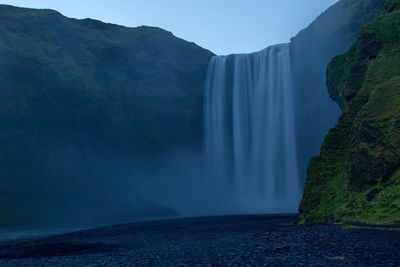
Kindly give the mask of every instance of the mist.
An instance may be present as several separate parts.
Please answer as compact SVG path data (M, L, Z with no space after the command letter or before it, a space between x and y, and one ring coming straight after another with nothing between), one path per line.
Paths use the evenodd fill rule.
M164 154L149 156L137 156L127 157L103 155L84 152L53 151L52 156L33 163L36 167L32 171L43 175L30 184L29 189L20 201L24 209L14 210L13 215L19 218L25 218L31 223L37 224L50 223L63 225L67 224L78 225L82 224L97 225L126 222L138 220L182 216L192 216L261 213L265 211L264 204L256 199L242 199L240 195L236 195L233 187L229 188L222 180L207 174L205 167L204 154L198 151L176 150ZM42 170L40 166L45 166L46 170Z
M4 39L0 56L0 80L3 92L0 98L0 122L6 126L0 137L2 146L0 168L2 198L0 204L2 225L38 224L55 222L116 223L149 218L235 214L296 212L306 175L307 165L312 156L318 155L324 136L337 121L341 110L330 100L325 84L325 69L332 57L345 51L356 38L361 25L352 24L351 19L335 25L330 22L340 19L343 10L350 10L348 17L358 17L357 9L348 7L358 1L341 1L326 11L308 27L293 38L284 49L262 59L262 65L273 66L267 69L249 66L251 55L229 56L242 63L226 67L238 69L231 74L230 81L243 81L233 89L244 94L244 98L238 97L229 105L239 104L237 109L225 108L238 113L235 119L224 116L221 125L233 123L243 125L220 139L230 142L226 150L244 152L224 154L224 161L234 156L241 159L233 164L233 168L241 168L241 175L229 172L221 176L204 166L209 158L205 153L205 80L213 53L195 44L176 37L170 32L154 27L128 28L89 19L79 20L67 18L54 11L27 9L0 5ZM260 83L257 87L260 94L277 96L280 88L285 88L285 94L267 104L261 101L258 105L270 109L264 112L250 101L253 90L244 85L256 81ZM266 194L240 194L241 189L249 177L269 184ZM288 194L290 187L297 193L289 208L269 205L269 195L277 203L284 202L295 194ZM275 85L264 77L282 77L282 85L291 82L292 86ZM258 160L255 169L248 163L248 154ZM265 119L271 110L280 110L280 114ZM258 139L245 137L249 129ZM272 143L277 149L269 150L265 143ZM227 130L226 126L214 128L215 132ZM286 63L272 64L281 61L284 53ZM262 140L266 135L274 136L269 140ZM255 118L244 118L252 112ZM27 55L26 51L36 51Z
M395 265L399 260L400 227L400 164L400 121L399 80L400 59L400 0L252 0L248 1L214 0L89 0L85 1L5 0L20 7L0 3L0 266L208 266Z

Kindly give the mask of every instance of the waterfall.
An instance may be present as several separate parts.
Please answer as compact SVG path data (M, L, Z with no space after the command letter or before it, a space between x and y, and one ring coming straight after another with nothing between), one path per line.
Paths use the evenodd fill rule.
M206 159L208 174L214 184L226 188L228 194L244 207L258 207L259 212L297 212L301 192L298 171L296 153L295 129L289 46L287 43L270 47L257 53L225 56L215 56L210 61L205 84L204 119Z

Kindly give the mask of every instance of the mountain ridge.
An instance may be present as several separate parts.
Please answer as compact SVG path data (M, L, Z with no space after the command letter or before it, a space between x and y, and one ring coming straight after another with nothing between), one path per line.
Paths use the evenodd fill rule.
M139 156L150 157L179 149L200 150L202 137L202 117L203 81L212 53L194 44L175 37L171 33L155 27L130 28L88 19L80 20L66 18L57 12L49 10L24 9L0 5L0 123L7 126L0 133L0 188L2 193L0 206L1 224L14 224L57 219L84 213L106 206L115 207L108 209L116 212L123 205L138 206L125 177L131 174ZM119 166L115 170L102 164L107 158L111 166ZM96 190L91 186L97 183ZM82 210L73 210L74 206ZM85 204L72 205L76 202Z

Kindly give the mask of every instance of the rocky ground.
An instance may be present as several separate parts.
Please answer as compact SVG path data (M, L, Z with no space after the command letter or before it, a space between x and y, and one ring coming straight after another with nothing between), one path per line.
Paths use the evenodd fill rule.
M393 229L377 227L368 227L345 229L337 225L295 226L296 216L227 216L225 217L206 217L144 222L100 228L33 240L21 240L0 246L0 266L152 266L171 265L177 266L194 265L261 265L284 266L292 265L323 266L349 265L370 266L393 266L400 265L400 231Z

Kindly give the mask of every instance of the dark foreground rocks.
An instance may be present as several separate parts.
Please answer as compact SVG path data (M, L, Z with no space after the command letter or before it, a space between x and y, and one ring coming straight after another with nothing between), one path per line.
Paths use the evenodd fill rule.
M306 226L297 226L292 223L298 218L294 216L228 216L224 217L209 217L145 222L94 229L37 240L20 241L0 246L0 266L151 266L159 266L172 265L176 266L211 265L261 265L284 266L293 265L320 266L340 266L347 265L370 266L393 266L400 265L400 231L388 228L384 230L364 228L344 229L334 224Z

